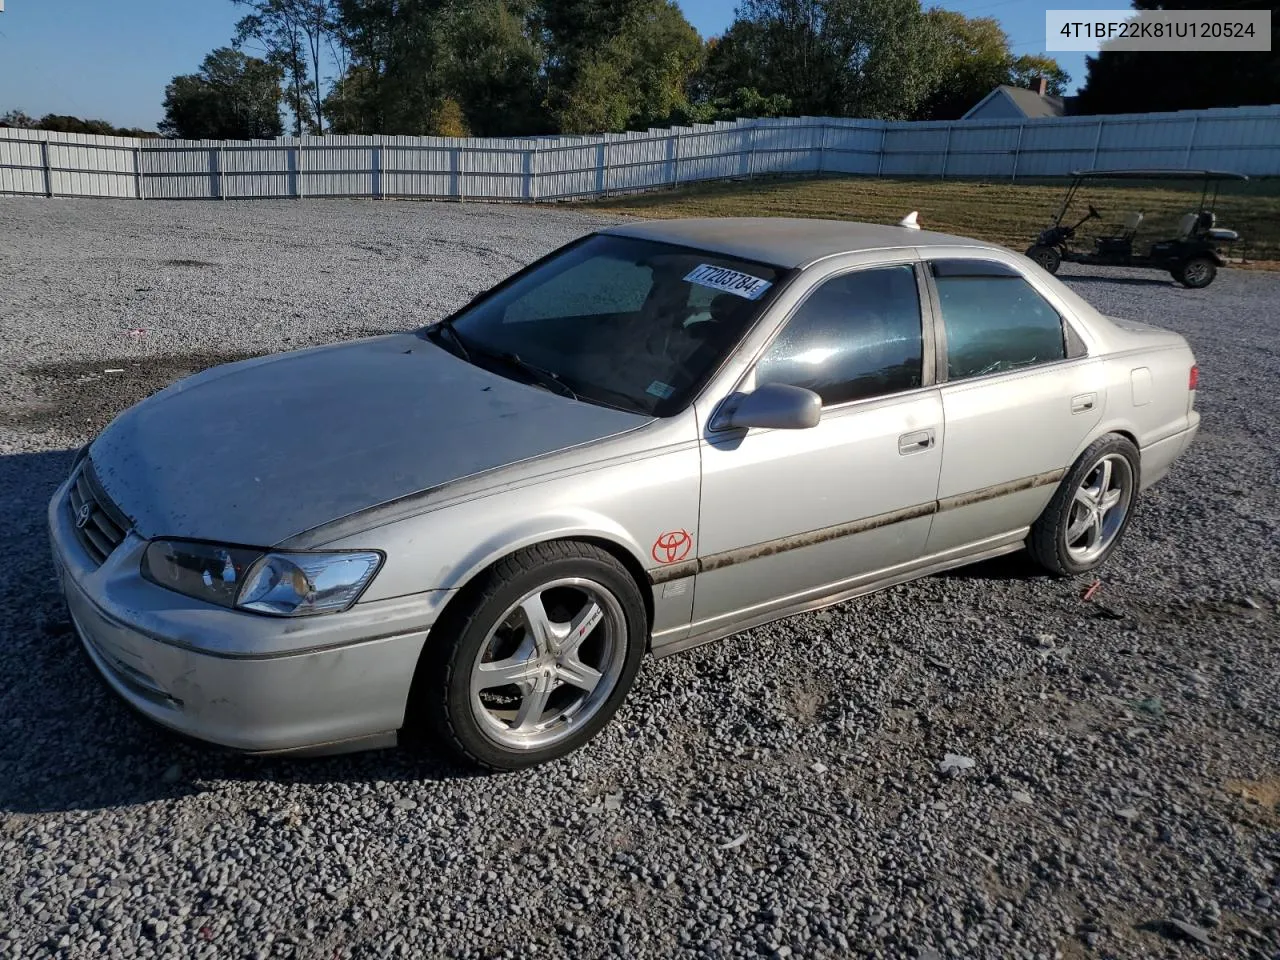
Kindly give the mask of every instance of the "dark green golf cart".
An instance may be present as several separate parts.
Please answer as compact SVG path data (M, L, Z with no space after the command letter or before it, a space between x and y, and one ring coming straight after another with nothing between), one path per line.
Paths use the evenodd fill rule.
M1076 171L1051 226L1042 231L1025 254L1051 273L1056 273L1062 262L1155 269L1170 273L1177 282L1189 288L1202 288L1209 285L1225 262L1219 250L1221 245L1239 241L1236 231L1217 227L1214 211L1220 186L1223 181L1246 181L1249 177L1237 173L1208 170L1135 169ZM1063 222L1072 203L1083 185L1104 181L1179 181L1202 182L1200 208L1181 217L1174 236L1151 243L1143 254L1135 252L1135 239L1145 214L1141 211L1127 212L1117 233L1095 238L1092 250L1075 249L1071 245L1078 229L1090 220L1103 218L1103 214L1089 202L1085 216L1074 223Z

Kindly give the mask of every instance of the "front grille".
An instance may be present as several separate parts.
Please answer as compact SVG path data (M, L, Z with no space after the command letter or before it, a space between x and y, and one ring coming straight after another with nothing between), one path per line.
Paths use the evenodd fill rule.
M67 503L77 538L95 565L101 565L125 537L129 526L127 519L115 508L92 476L88 460L78 471L69 491Z

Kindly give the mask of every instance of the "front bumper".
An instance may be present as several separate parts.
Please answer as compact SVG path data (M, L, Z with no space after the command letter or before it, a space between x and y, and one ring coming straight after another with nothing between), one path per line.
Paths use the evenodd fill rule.
M435 591L357 605L343 613L300 618L267 617L218 607L165 589L143 579L138 569L146 541L130 532L99 567L78 541L66 500L70 479L56 491L47 509L54 563L70 616L90 661L113 691L151 720L191 737L244 752L330 752L389 743L403 723L413 674L427 634L452 591Z

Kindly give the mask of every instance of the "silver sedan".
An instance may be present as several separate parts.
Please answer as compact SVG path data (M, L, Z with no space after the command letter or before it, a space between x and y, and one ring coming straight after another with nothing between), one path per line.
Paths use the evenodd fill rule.
M619 708L645 654L666 655L782 617L1018 549L1055 575L1079 575L1105 562L1123 535L1141 491L1163 477L1197 432L1195 358L1180 335L1102 314L1030 260L1003 248L912 228L825 221L708 219L625 224L585 236L518 272L447 318L419 330L221 365L170 386L123 413L83 451L47 509L56 565L85 652L112 689L145 716L184 733L244 752L336 752L415 740L445 745L465 760L497 770L558 758L590 740Z

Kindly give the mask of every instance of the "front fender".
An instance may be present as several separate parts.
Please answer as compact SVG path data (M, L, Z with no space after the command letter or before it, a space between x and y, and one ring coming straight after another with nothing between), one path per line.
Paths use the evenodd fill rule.
M621 459L607 466L598 465L551 481L533 483L492 494L465 499L324 544L326 549L356 548L382 550L388 558L364 595L369 601L436 589L455 590L500 558L532 544L553 539L590 538L613 544L644 571L661 565L650 555L654 544L675 533L684 536L687 556L693 556L698 532L701 454L695 445L678 444L646 457Z
M631 534L617 522L595 511L581 509L548 514L497 527L439 568L435 581L440 585L432 589L459 589L480 573L506 556L538 543L566 539L588 539L605 541L629 554L642 569L652 564L646 552Z

